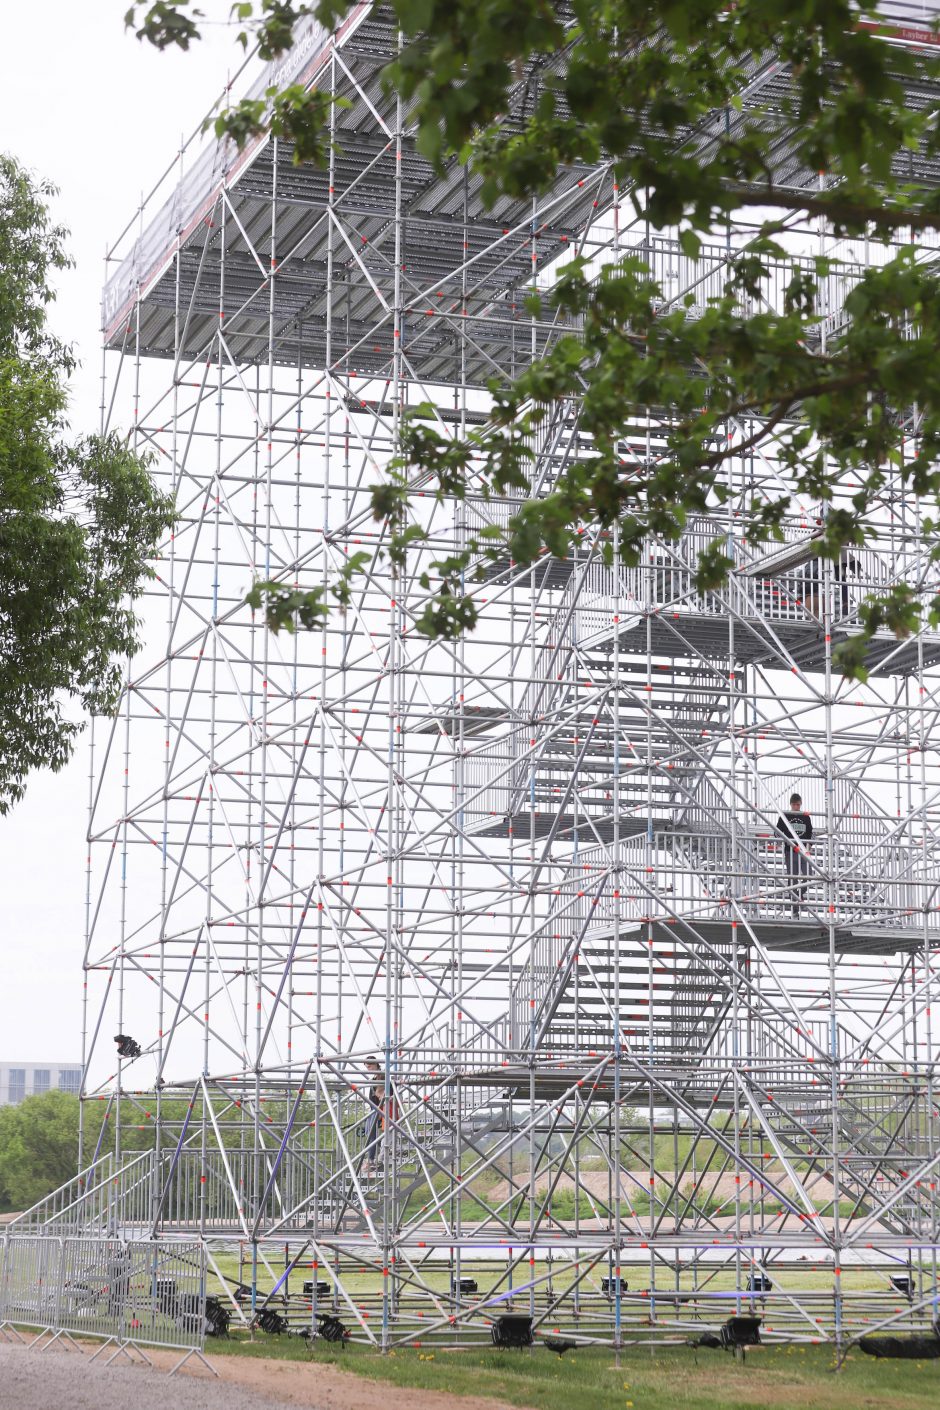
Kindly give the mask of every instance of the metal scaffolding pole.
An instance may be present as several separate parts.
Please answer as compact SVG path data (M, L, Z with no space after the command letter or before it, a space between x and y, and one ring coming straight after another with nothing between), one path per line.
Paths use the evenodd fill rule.
M864 685L839 679L832 651L859 630L862 599L900 579L937 592L920 517L895 478L884 496L884 536L839 567L813 557L823 506L795 503L774 553L750 540L756 491L786 475L772 434L755 447L752 422L728 425L727 498L667 540L650 537L637 564L586 524L566 560L486 558L464 584L479 609L478 629L459 641L430 640L417 629L440 562L488 527L504 527L522 499L486 495L476 447L464 500L444 503L412 467L413 518L424 532L404 567L391 571L370 496L401 450L406 414L420 404L441 434L463 438L489 422L491 377L514 375L578 327L526 308L521 295L579 252L595 272L628 252L645 258L667 305L698 315L720 293L740 229L689 257L671 235L630 223L606 164L563 171L544 197L484 208L477 179L456 163L437 173L418 152L408 114L378 79L400 38L382 12L362 4L336 37L305 21L288 76L336 95L327 167L296 166L284 141L188 148L112 255L104 301L104 413L154 454L154 475L175 489L181 518L156 562L147 638L112 726L98 724L90 790L85 1102L106 1104L119 1134L108 1197L123 1230L198 1238L209 1252L210 1283L248 1320L271 1308L299 1327L337 1314L357 1338L385 1350L421 1339L473 1345L508 1311L613 1348L671 1340L753 1309L770 1339L847 1344L878 1323L923 1327L936 1316L940 1135L935 1097L940 762L931 743L940 702L940 634L874 635ZM326 589L352 555L363 555L350 600L318 629L273 636L243 600L255 578ZM532 495L594 447L575 403L555 407L532 435ZM627 473L666 454L669 409L634 408L618 451ZM759 307L780 310L792 264L839 251L830 231L795 227L793 255L770 265ZM776 823L796 790L816 830L809 872L794 874ZM867 246L832 267L819 337L837 336L846 295L869 266ZM93 1174L80 1197L56 1197L33 1224L89 1228L102 1198ZM734 566L725 588L698 592L697 555L719 536ZM131 1032L144 1052L112 1070L110 1032ZM538 74L513 93L516 116Z

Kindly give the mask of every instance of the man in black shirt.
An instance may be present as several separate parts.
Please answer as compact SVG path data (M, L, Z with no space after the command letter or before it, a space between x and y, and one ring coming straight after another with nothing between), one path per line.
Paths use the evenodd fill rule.
M850 616L851 596L850 576L857 577L861 570L858 560L843 549L838 558L833 560L832 573L833 588L832 609L835 617L845 619ZM817 557L810 560L804 570L804 604L809 614L821 621L823 617L823 601L824 569L823 560Z
M788 888L791 898L793 918L798 918L801 904L805 899L807 886L804 878L809 875L809 843L813 835L812 823L809 815L802 810L802 798L797 792L790 796L790 808L780 816L776 825L776 831L782 839L786 870L790 883Z

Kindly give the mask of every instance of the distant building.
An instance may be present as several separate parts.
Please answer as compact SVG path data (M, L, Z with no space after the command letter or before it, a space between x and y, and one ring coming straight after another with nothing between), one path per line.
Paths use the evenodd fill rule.
M17 1104L29 1096L39 1095L52 1089L77 1094L80 1087L82 1068L77 1064L52 1064L6 1063L0 1062L0 1105Z

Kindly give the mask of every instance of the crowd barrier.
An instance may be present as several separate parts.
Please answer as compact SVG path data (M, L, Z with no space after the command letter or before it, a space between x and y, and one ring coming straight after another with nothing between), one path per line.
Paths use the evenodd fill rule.
M0 1329L31 1329L71 1338L92 1338L119 1349L128 1345L174 1349L187 1356L203 1351L206 1334L206 1262L204 1249L196 1242L156 1240L144 1242L75 1236L42 1236L7 1234L0 1243Z

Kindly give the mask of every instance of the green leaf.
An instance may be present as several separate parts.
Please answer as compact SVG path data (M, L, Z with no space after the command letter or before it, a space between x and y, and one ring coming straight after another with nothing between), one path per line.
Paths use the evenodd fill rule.
M687 228L681 231L679 235L679 241L682 251L690 258L694 260L698 260L701 250L701 240L695 232Z

